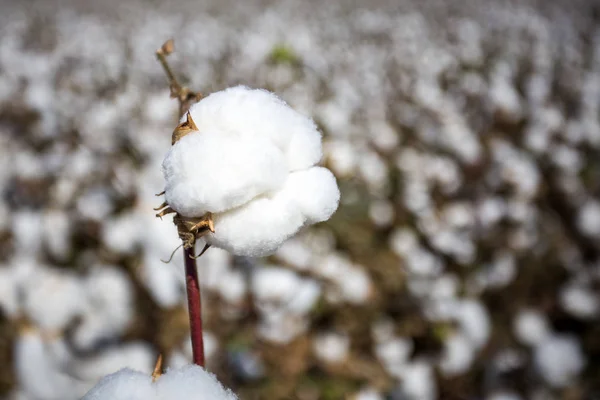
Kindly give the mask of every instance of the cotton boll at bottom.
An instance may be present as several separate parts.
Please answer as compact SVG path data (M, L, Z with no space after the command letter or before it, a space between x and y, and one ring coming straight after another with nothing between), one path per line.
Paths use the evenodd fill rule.
M214 215L215 233L206 236L207 243L229 251L234 254L244 256L259 257L269 255L276 251L282 243L293 235L303 226L305 219L290 198L290 191L286 185L284 189L269 197L260 197L243 206L224 213Z
M229 390L224 388L214 375L206 371L202 368L196 365L189 365L177 370L169 370L155 383L156 395L155 400L203 400L207 399L216 400L236 400L237 396Z
M290 174L285 186L293 190L292 198L306 218L308 224L312 224L324 221L330 218L332 214L336 211L339 203L340 194L335 177L328 169L321 167L314 167L307 170L294 172Z
M208 212L221 212L244 204L259 195L276 190L283 186L287 172L287 166L283 153L266 139L261 137L250 137L245 135L212 130L190 133L180 139L170 150L163 162L163 171L166 182L166 202L183 216L198 217Z
M129 369L123 369L119 371L103 377L81 400L155 400L156 398L152 384L152 380L151 376L140 372Z

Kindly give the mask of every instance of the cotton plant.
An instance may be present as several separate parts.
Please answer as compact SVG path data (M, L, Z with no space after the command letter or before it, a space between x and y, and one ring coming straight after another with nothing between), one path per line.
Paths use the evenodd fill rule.
M210 95L191 107L174 133L174 144L163 161L163 171L166 181L164 210L158 215L175 212L175 222L185 235L184 246L191 247L197 237L203 237L207 244L227 250L237 255L258 257L272 254L289 238L305 226L327 220L337 208L340 196L335 177L328 169L317 166L322 154L320 133L310 119L296 112L275 95L263 90L237 86Z
M163 377L160 356L152 377L129 369L123 369L102 379L84 398L88 400L119 399L147 399L166 400L189 399L236 399L235 395L222 387L215 377L204 369L205 360L198 275L195 260L211 246L225 250L234 255L260 257L275 253L286 241L304 227L328 220L337 209L340 195L335 177L328 169L318 166L322 156L321 134L312 120L294 110L276 95L266 90L237 86L202 97L179 84L172 72L166 58L173 50L173 42L169 41L157 51L157 56L169 78L172 96L178 99L180 107L180 122L172 134L172 146L161 164L165 180L164 203L156 209L160 218L171 213L184 249L192 350L193 365L167 371ZM198 257L194 255L195 242L201 238L207 243ZM316 285L309 293L308 307L312 304L320 292Z

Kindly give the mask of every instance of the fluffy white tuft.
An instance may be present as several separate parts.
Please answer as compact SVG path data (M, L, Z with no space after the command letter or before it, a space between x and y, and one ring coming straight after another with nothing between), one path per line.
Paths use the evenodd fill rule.
M155 399L154 390L152 386L152 380L150 376L130 369L123 369L104 377L81 399L84 400L145 400Z
M244 204L258 195L275 190L282 186L286 176L285 160L282 152L262 137L253 138L242 134L208 130L189 134L180 139L170 150L163 163L163 171L166 181L166 199L173 209L185 216L201 216L207 212L221 212Z
M239 255L259 257L274 253L284 242L304 226L328 220L338 207L340 193L334 176L328 169L314 166L322 157L321 135L312 120L296 112L271 92L239 86L212 94L191 107L190 114L198 130L183 137L171 148L163 163L163 172L166 182L166 201L176 211L185 217L199 217L208 212L212 212L216 232L206 237L207 243Z
M253 89L243 86L236 86L210 95L190 108L190 114L200 132L209 131L239 133L247 136L252 139L265 138L279 148L286 155L289 171L304 169L314 165L320 161L322 155L321 136L314 122L309 118L295 111L273 93L260 89Z
M180 369L174 370L170 370L158 380L156 384L157 400L236 400L237 396L229 390L224 388L215 375L208 372L196 365L188 365Z
M257 198L242 206L227 212L214 215L215 233L207 236L207 242L217 247L222 248L238 255L258 257L272 254L289 238L305 225L312 224L323 221L329 218L337 208L340 194L334 177L329 170L319 167L314 167L307 170L291 173L282 189L270 195Z
M334 176L328 169L321 167L314 167L309 169L292 173L289 177L286 186L289 186L294 192L292 196L293 199L306 219L307 224L312 224L324 221L330 218L337 208L339 203L340 193Z
M214 375L195 365L187 365L178 369L170 369L153 384L151 376L127 368L106 376L99 381L97 385L84 396L82 400L236 400L237 396L228 389L224 388Z
M207 236L207 242L217 247L222 248L238 255L257 257L265 256L273 253L280 247L282 243L293 235L303 226L305 219L298 209L290 199L290 191L287 184L282 190L271 196L260 197L243 206L221 214L214 215L215 233Z

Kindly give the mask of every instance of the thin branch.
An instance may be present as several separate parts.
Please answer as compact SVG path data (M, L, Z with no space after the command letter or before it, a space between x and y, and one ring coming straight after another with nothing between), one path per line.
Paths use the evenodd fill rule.
M203 339L203 326L201 312L201 301L200 288L196 262L194 255L194 247L188 249L184 249L184 257L186 280L186 287L188 302L188 307L193 358L194 363L203 367L205 366L205 359Z
M196 262L196 257L194 256L195 240L195 235L193 235L191 246L184 246L184 258L186 282L186 288L188 303L188 308L193 356L193 362L201 367L205 367L205 359L203 337L203 326L201 308L201 300L200 287ZM193 92L181 85L175 76L167 60L167 56L173 52L174 48L174 43L172 39L165 42L161 48L157 50L156 55L164 70L168 79L172 97L177 99L179 103L179 116L182 117L193 103L199 100L201 97L200 93ZM169 207L156 216L161 216L174 210ZM201 254L207 249L205 248Z

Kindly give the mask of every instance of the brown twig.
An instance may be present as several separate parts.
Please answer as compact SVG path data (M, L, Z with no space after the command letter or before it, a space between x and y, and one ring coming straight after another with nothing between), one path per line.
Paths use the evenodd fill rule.
M176 98L179 102L180 109L179 114L180 117L184 115L192 104L200 99L202 95L198 92L193 92L188 88L181 85L172 70L167 60L167 56L174 51L174 42L172 38L166 42L156 51L156 55L167 77L172 98Z
M199 281L196 263L194 256L194 247L188 249L184 249L184 257L186 280L186 287L188 302L188 310L189 314L191 338L192 344L193 362L198 365L205 366L205 360L203 340L203 331L201 311L201 299Z
M198 365L204 367L205 365L205 360L203 338L203 328L201 308L201 298L199 281L195 255L194 254L195 234L192 234L192 243L187 243L184 247L184 258L189 319L193 356L193 362ZM167 56L174 51L174 43L172 39L164 43L161 48L157 50L156 55L164 70L168 79L172 97L177 99L179 103L179 116L182 117L193 103L199 100L201 97L200 93L193 92L181 85L175 76L167 60ZM170 212L170 208L167 208L157 215Z

